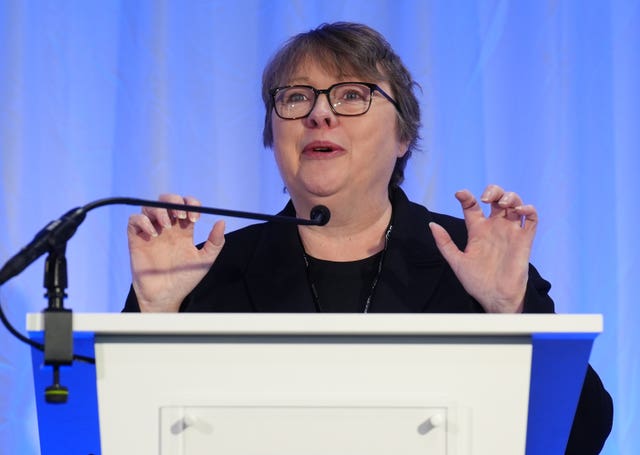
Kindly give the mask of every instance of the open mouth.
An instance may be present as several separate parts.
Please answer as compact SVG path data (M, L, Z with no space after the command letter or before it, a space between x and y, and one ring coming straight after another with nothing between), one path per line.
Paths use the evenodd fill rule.
M339 146L330 142L320 141L315 141L308 144L304 147L304 152L323 153L329 153L341 150Z

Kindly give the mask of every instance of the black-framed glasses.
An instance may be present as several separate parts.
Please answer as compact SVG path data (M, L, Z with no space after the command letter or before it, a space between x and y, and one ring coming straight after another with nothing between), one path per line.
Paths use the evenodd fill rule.
M309 115L313 109L320 94L326 94L331 108L336 115L349 116L357 116L365 114L370 108L374 92L378 92L390 102L400 111L398 103L378 85L372 83L358 82L341 82L332 85L326 89L320 89L307 85L292 85L274 88L270 92L276 114L283 119L296 119L303 118Z

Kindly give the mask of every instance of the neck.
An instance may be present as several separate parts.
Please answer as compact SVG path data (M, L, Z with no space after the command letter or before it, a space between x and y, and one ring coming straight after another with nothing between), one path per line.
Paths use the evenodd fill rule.
M331 221L325 226L298 226L301 240L306 253L315 258L339 262L359 260L373 255L383 250L385 243L385 234L391 219L392 207L386 193L375 201L371 198L367 198L356 204L336 200L316 202L327 205L331 211Z

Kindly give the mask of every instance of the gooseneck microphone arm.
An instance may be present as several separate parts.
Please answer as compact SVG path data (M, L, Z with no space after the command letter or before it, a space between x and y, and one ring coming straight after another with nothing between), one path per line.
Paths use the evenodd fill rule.
M84 206L83 210L87 212L95 208L107 205L126 205L152 207L176 210L182 210L201 213L232 217L276 222L281 223L292 223L298 225L309 225L322 226L328 223L330 216L329 210L324 206L320 205L316 206L311 210L310 219L306 219L286 216L274 215L217 208L171 203L167 202L124 197L115 197L95 201Z
M273 215L191 205L124 197L116 197L97 200L81 207L75 208L66 213L60 218L51 222L40 231L29 244L8 261L0 270L0 285L20 273L29 265L42 255L53 250L66 243L73 235L78 227L85 219L86 213L96 208L108 205L122 205L143 206L179 210L224 216L269 221L280 223L291 223L299 225L309 225L322 226L328 223L330 216L329 210L323 205L316 206L311 210L310 219L305 219L287 216Z

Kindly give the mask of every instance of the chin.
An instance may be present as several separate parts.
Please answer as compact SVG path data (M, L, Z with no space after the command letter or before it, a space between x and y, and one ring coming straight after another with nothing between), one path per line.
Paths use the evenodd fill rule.
M321 197L323 198L331 196L339 192L343 185L331 184L324 182L305 182L301 185L297 186L301 192L308 196Z

